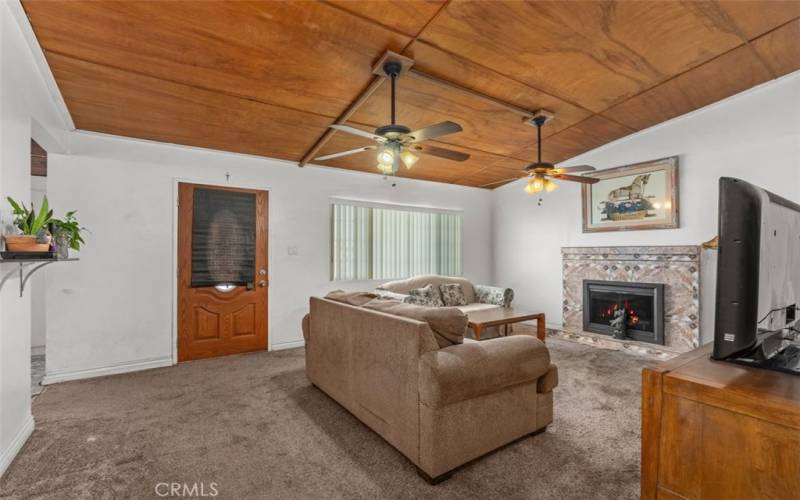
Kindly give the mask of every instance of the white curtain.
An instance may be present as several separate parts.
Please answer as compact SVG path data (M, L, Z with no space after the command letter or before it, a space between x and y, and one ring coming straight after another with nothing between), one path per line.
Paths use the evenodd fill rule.
M333 280L379 279L394 279L423 274L460 275L462 271L462 214L406 210L334 204L333 235Z
M360 280L369 279L372 273L371 266L371 209L367 207L333 204L332 251L332 280Z

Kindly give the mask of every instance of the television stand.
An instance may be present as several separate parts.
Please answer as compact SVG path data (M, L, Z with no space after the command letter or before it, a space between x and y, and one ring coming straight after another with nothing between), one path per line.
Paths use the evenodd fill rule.
M641 499L667 498L715 499L796 498L800 489L800 377L781 372L710 359L710 344L643 371L642 404L642 469Z

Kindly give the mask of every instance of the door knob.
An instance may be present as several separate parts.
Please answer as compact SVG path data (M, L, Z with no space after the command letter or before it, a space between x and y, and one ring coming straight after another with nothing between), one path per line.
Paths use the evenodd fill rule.
M267 283L266 280L260 280L258 284L259 284L260 287L265 287Z
M266 274L266 269L260 269L259 271L259 275L261 276L265 276Z

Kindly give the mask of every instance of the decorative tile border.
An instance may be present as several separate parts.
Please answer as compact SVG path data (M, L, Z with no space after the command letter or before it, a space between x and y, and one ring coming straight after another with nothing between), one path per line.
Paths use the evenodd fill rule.
M673 351L684 352L699 347L700 301L700 246L639 246L635 247L562 247L563 297L563 323L565 333L594 336L594 334L583 332L583 279L615 281L661 283L665 284L665 323L664 327L666 348Z

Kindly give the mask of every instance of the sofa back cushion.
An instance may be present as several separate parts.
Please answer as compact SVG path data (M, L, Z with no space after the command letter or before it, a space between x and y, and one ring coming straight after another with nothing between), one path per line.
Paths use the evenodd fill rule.
M443 307L446 305L443 300L440 290L429 284L422 288L414 289L410 290L408 295L403 300L403 302L416 305L430 307Z
M454 307L467 305L466 299L463 290L463 286L459 283L450 283L446 284L441 284L439 287L444 305Z
M341 290L335 290L328 293L325 297L326 299L344 303L356 306L362 306L366 303L378 297L377 294L369 292L348 292Z
M467 304L476 302L473 284L465 278L434 275L422 275L400 280L385 283L378 287L379 290L385 290L397 293L407 294L413 289L422 288L429 284L438 289L439 285L455 283L461 284Z
M310 300L309 342L306 348L306 371L311 382L324 391L408 457L417 459L419 452L419 386L418 379L420 354L439 349L432 330L423 322L313 296Z
M467 326L468 320L467 316L457 308L451 307L427 307L404 303L390 299L375 299L363 305L364 308L379 311L384 313L413 319L427 323L432 331L440 348L462 343Z

